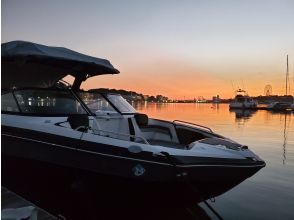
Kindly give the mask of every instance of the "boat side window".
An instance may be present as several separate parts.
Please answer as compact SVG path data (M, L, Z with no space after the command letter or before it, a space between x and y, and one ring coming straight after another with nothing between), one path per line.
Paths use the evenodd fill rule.
M1 111L10 112L19 112L19 110L16 102L14 98L12 93L7 93L2 95L1 96Z
M97 93L83 92L79 92L78 95L91 111L92 113L97 114L101 114L105 113L106 114L117 113L117 112L111 105L101 94Z
M70 91L54 90L37 90L39 89L34 90L28 89L30 90L18 90L14 92L16 98L21 111L21 112L26 114L57 115L82 114L86 114L86 112L76 98L72 94Z
M238 99L237 97L237 102L240 102L242 103L246 100L242 97L239 97Z

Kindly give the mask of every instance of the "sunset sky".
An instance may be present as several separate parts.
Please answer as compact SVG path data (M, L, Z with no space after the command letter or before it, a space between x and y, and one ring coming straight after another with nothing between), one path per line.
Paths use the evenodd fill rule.
M182 0L107 0L103 1L93 0L2 0L1 19L1 41L24 40L52 46L63 46L90 55L108 59L121 73L117 75L101 76L95 77L83 84L83 88L113 88L131 90L150 95L162 94L171 98L185 99L201 96L208 98L218 94L223 98L233 97L235 88L244 88L252 95L260 95L264 93L264 88L268 83L272 86L274 94L285 94L286 55L289 55L291 94L294 95L294 0Z

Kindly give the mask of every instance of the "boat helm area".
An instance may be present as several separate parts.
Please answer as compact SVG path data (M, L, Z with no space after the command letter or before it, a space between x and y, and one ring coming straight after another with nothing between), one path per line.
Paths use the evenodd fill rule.
M83 135L84 133L96 135L122 140L135 142L150 145L154 145L172 148L183 149L190 149L195 146L195 142L217 146L222 146L229 149L240 150L242 146L214 133L208 128L203 126L176 120L172 122L149 118L147 115L138 113L120 94L114 94L98 93L79 91L74 91L70 89L48 89L26 88L24 89L15 89L2 92L2 113L23 116L31 116L29 120L36 121L41 118L47 118L48 125L54 123L54 126L75 130L79 132Z

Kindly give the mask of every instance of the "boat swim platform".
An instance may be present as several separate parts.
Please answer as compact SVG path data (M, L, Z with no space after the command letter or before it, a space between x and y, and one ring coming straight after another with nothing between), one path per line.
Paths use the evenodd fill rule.
M9 220L18 219L39 220L56 220L63 219L54 216L42 209L38 207L14 193L10 191L6 188L2 186L1 187L1 220Z

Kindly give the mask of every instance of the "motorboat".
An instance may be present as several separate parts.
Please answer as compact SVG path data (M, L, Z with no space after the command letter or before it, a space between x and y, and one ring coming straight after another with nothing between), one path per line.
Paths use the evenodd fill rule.
M250 97L249 97L248 93L245 90L239 89L234 93L236 93L235 96L234 100L229 104L229 107L232 109L252 109L256 108L258 103Z
M92 77L104 74L119 74L108 60L92 57L61 47L52 47L24 41L14 41L2 44L2 93L1 97L2 149L2 184L12 191L24 187L36 201L41 202L40 194L34 192L39 188L47 193L47 198L52 197L53 204L59 200L60 194L54 194L53 188L64 187L59 193L66 192L70 189L79 191L88 190L89 194L98 191L100 199L104 194L106 199L113 195L125 202L132 198L152 198L152 204L164 200L176 204L193 203L220 195L248 178L265 166L265 162L256 155L246 146L215 133L208 127L179 120L169 121L151 118L138 112L119 94L95 93L79 89L82 82ZM62 80L67 74L75 78L71 86ZM25 189L18 191L26 197ZM78 197L71 197L73 201L78 202ZM87 187L79 189L85 182ZM33 182L39 182L32 188ZM68 203L69 199L62 203Z

